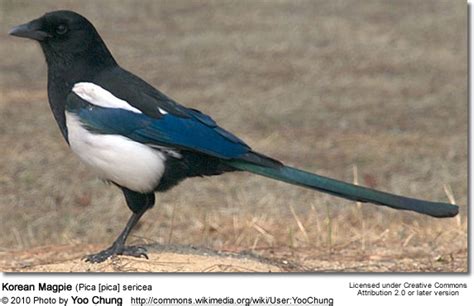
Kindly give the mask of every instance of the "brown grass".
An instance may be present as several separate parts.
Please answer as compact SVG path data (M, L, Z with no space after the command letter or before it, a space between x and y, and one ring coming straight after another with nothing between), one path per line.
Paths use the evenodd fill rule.
M68 7L84 14L95 24L119 62L185 105L199 109L211 115L223 126L243 138L255 149L296 166L347 181L353 181L356 166L358 183L405 195L441 201L454 200L461 206L460 218L441 220L364 204L358 205L326 195L243 173L211 178L188 180L166 194L158 195L156 207L145 215L130 243L192 244L228 251L250 250L267 257L296 262L307 270L370 271L467 271L467 67L466 37L467 11L465 3L448 1L400 1L394 2L354 1L124 1L120 3L104 1L66 1L61 6L54 1L29 2L0 0L0 41L0 135L0 203L2 211L0 246L4 250L56 244L110 243L124 225L129 213L117 188L100 183L68 150L49 111L46 93L46 69L40 49L31 42L12 38L5 34L11 26L27 21L51 10Z

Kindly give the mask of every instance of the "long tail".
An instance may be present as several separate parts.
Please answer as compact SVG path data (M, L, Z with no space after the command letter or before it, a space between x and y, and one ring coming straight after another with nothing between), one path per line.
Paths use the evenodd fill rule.
M458 206L446 203L434 202L427 201L400 196L368 188L347 183L333 179L321 176L284 165L278 164L272 166L264 165L260 165L244 160L229 160L224 162L237 169L246 171L289 183L320 191L351 200L362 202L370 202L379 205L384 205L396 209L409 210L439 218L446 217L452 217L458 215Z

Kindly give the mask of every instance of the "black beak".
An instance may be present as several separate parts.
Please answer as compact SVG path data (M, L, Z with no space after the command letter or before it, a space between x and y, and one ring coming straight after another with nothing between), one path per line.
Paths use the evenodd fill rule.
M19 25L11 29L8 34L14 36L28 38L39 41L43 41L47 38L52 36L46 32L41 30L40 26L41 26L39 21L38 20L34 20L30 22L25 24Z

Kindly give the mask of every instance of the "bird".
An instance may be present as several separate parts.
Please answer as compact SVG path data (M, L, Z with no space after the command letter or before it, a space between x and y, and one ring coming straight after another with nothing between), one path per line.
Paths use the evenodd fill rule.
M146 211L153 207L155 202L155 193L166 192L186 178L220 175L229 172L244 171L354 201L386 206L396 209L412 211L437 218L452 217L458 214L458 206L450 203L428 201L396 195L322 176L289 166L276 159L256 151L235 135L221 127L209 116L196 109L181 105L139 77L120 66L91 22L85 17L73 11L61 10L46 13L38 18L12 28L8 34L34 40L39 43L47 64L47 89L49 104L62 135L72 151L99 177L117 186L122 191L131 215L123 230L109 247L97 253L86 256L86 260L92 263L100 263L113 256L121 255L148 258L146 248L139 246L127 246L126 241L131 231Z

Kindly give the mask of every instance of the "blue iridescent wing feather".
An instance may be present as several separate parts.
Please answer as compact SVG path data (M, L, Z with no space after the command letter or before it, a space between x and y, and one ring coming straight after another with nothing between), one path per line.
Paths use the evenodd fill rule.
M77 115L85 126L90 130L96 133L121 135L138 142L151 145L156 145L188 150L199 152L223 159L232 159L241 157L250 151L249 147L242 141L230 133L222 129L208 116L189 108L190 116L186 118L175 116L171 114L166 114L159 118L153 118L141 113L137 113L118 108L107 108L93 105L86 102L73 94L68 99L66 110Z

